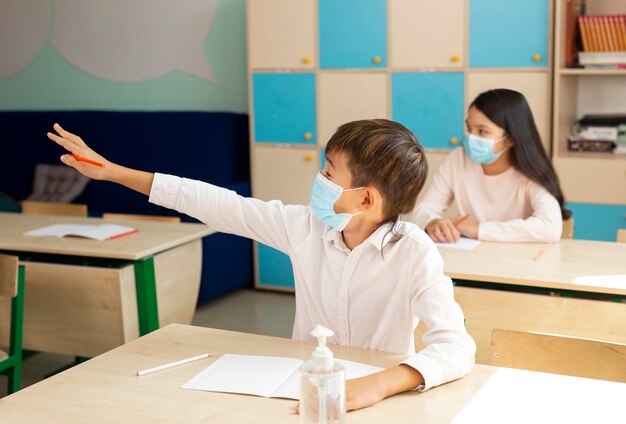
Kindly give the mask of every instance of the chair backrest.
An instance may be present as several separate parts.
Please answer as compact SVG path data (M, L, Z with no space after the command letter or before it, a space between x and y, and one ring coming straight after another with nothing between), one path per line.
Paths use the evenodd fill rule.
M73 168L64 165L36 164L33 186L33 190L26 200L38 201L67 203L72 201L81 194L91 179L83 175Z
M22 202L22 213L26 214L43 215L55 215L70 216L87 217L87 205L83 204L76 204L62 203L48 202L30 201L26 200Z
M561 238L564 239L573 239L574 237L574 219L575 218L571 217L563 221L562 232Z
M626 243L626 229L619 229L617 233L617 237L616 238L617 242Z
M18 267L19 261L17 256L15 256L0 254L0 296L14 297L17 296L18 290Z
M102 216L103 219L108 220L131 220L150 221L171 222L175 222L179 223L181 221L180 217L168 216L146 215L128 214L108 213L104 213Z
M621 382L626 382L626 344L609 342L566 336L528 332L494 329L492 334L491 357L491 365L581 377Z

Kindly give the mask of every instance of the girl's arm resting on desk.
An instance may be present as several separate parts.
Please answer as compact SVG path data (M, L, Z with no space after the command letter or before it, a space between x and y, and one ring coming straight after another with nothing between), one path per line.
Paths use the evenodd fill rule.
M527 242L557 242L560 240L562 231L562 216L560 207L557 200L542 187L535 185L529 193L532 211L532 215L525 219L518 219L501 222L484 222L479 225L478 232L478 239L486 241Z

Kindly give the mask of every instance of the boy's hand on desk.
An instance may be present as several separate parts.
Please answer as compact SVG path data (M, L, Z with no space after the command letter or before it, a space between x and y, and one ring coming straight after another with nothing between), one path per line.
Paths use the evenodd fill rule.
M365 408L378 403L386 397L380 379L381 378L380 373L376 373L367 376L346 381L346 410L349 411Z
M348 411L355 410L371 406L388 397L414 389L420 385L424 384L424 379L420 372L404 364L400 364L388 369L363 377L346 381L346 408Z
M79 160L67 154L63 155L61 159L63 163L78 170L82 174L92 179L101 180L108 179L113 164L97 153L90 149L80 137L65 130L58 124L54 124L54 129L59 135L49 132L47 134L48 138L54 141L73 155L80 157Z

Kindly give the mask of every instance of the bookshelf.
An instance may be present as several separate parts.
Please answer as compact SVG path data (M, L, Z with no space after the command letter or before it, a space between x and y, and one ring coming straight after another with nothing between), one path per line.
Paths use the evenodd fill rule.
M553 162L559 176L566 199L574 214L575 224L575 238L615 241L618 228L626 228L626 157L607 153L571 152L567 150L567 137L570 126L585 114L592 113L626 113L626 70L568 68L565 64L565 39L566 1L557 1L555 13L554 82L553 123L552 150ZM626 2L610 0L586 0L586 15L626 14Z

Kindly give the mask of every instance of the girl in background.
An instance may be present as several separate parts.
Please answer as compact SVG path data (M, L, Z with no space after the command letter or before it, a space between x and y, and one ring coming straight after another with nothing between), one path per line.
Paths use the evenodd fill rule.
M408 219L424 229L435 242L456 242L461 236L489 241L524 242L556 242L561 238L563 220L571 216L570 211L564 208L564 200L558 177L543 147L528 103L521 93L506 89L495 89L480 94L469 107L466 123L467 129L463 146L452 151L440 166L424 196L411 213ZM454 220L442 218L442 214L451 204L455 200L461 216Z

